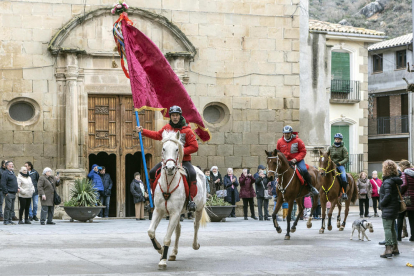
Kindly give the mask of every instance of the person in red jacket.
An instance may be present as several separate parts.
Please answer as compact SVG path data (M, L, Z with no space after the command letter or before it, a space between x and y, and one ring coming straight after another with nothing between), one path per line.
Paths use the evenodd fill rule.
M182 109L178 106L175 105L169 108L170 121L169 124L165 125L161 130L157 131L144 130L142 126L136 128L138 133L142 131L142 135L151 139L158 140L162 140L162 134L164 130L176 131L180 131L181 137L181 141L184 146L184 155L182 163L182 166L186 168L188 172L189 176L190 195L189 198L188 211L196 211L196 205L192 198L196 195L197 188L196 185L197 180L196 177L196 172L191 162L191 154L198 151L198 143L195 135L193 131L190 126L188 126L185 119L182 115ZM152 184L155 180L156 173L162 166L161 162L154 167L149 171L150 177L150 183Z
M311 177L306 167L305 163L304 158L307 152L304 144L302 140L298 138L298 134L293 132L293 128L288 125L283 128L283 137L278 140L276 149L283 153L290 163L297 165L301 172L304 178L308 185L309 191L315 196L319 194L316 188L312 187Z

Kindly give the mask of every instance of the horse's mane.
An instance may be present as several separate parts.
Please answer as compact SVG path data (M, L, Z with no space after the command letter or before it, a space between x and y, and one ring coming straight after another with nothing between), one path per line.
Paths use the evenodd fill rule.
M164 130L162 134L162 141L161 141L163 144L169 141L173 142L177 144L179 149L179 164L181 164L184 155L183 144L180 139L177 139L177 132L170 130Z

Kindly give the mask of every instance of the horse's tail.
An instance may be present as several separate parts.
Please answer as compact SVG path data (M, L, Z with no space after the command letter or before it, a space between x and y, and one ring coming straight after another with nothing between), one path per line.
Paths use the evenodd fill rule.
M202 216L200 222L200 226L202 227L206 227L207 223L209 223L211 221L209 216L206 211L205 207L204 207L202 212Z
M356 180L352 179L352 183L353 191L351 199L351 202L354 204L356 202L358 195L357 187L356 186L355 181Z

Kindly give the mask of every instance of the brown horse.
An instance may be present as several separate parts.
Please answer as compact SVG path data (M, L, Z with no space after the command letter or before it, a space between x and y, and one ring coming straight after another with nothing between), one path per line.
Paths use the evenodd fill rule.
M289 206L287 220L287 232L284 240L290 240L290 232L294 233L300 216L303 212L303 197L309 194L308 188L302 185L295 171L296 166L292 166L282 152L275 149L273 152L269 152L265 151L267 155L267 166L268 176L271 181L276 177L278 178L278 183L276 188L277 192L277 201L275 209L272 215L272 219L277 232L281 234L282 230L277 221L277 215L284 201L288 202ZM296 198L299 209L299 214L296 219L291 228L290 226L292 207L293 209L293 203ZM311 177L313 186L319 190L320 186L317 182L318 170L310 166L309 171ZM311 212L311 216L318 202L318 198L317 196L313 198L313 204ZM312 227L311 219L310 217L307 223L308 228Z
M348 184L347 190L345 191L349 198L345 202L345 214L344 221L340 224L341 219L340 214L342 209L340 196L342 189L339 179L340 175L337 171L335 163L331 159L327 152L324 153L320 152L319 166L320 176L320 183L322 188L320 192L322 215L322 225L319 231L320 234L323 234L325 229L326 207L326 204L328 201L332 204L328 214L328 230L331 231L332 229L331 220L333 211L336 205L338 207L337 226L342 232L346 224L346 221L349 211L350 202L355 203L357 196L357 190L355 182L351 174L347 173Z

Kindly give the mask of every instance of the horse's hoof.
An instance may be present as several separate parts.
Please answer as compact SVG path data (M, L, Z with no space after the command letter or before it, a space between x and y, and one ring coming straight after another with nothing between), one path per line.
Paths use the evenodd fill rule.
M165 270L167 266L166 259L162 259L159 263L158 265L158 269L161 270Z
M280 228L276 228L277 233L280 233L278 234L282 233L282 229L279 227Z
M307 228L312 228L312 223L307 223Z
M330 226L332 225L328 226L328 230L331 231L332 230L332 226Z
M172 255L171 255L168 260L169 261L176 261L176 256Z
M342 225L339 229L339 231L344 231L344 227Z
M193 245L193 249L196 250L198 250L200 248L200 244L196 244L198 245L196 246Z
M338 220L337 224L337 228L340 228L340 222Z
M290 232L293 233L296 231L296 230L297 229L292 227Z
M324 233L324 229L320 229L319 232L319 234L323 234Z
M284 240L290 240L290 236L285 236Z

